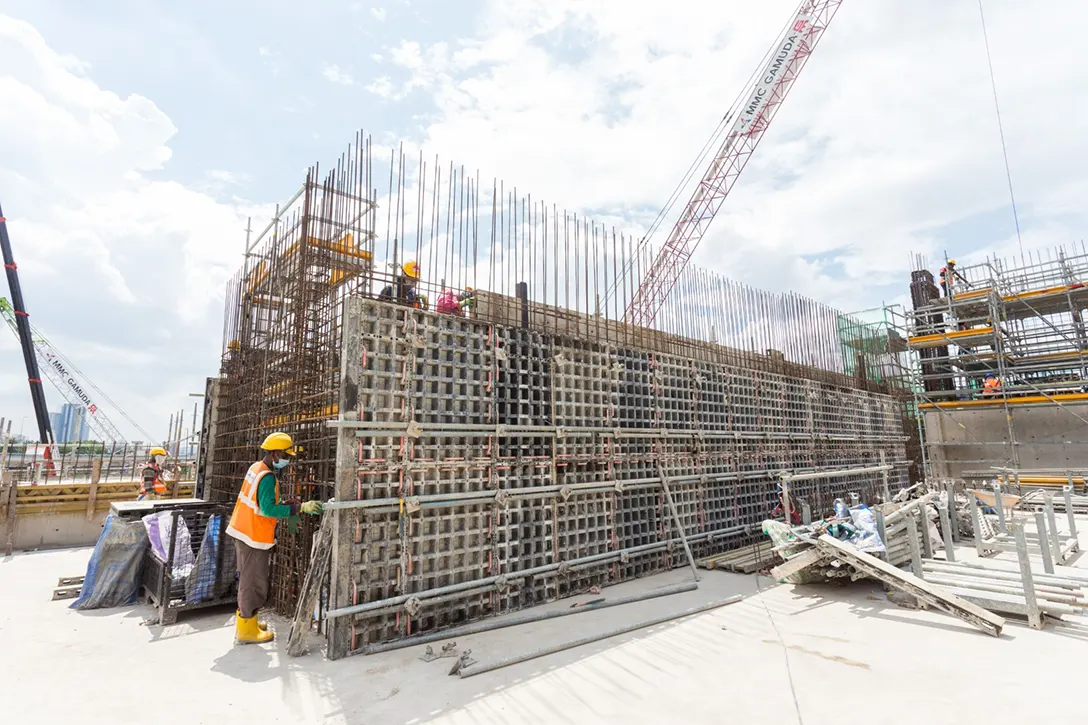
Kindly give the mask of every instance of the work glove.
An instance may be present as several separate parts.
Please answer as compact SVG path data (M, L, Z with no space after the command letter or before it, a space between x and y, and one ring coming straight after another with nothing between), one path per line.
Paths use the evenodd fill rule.
M286 521L287 532L291 535L299 534L301 521L298 516L291 516Z
M300 511L305 514L310 515L319 515L322 511L322 504L318 501L307 501L301 505Z

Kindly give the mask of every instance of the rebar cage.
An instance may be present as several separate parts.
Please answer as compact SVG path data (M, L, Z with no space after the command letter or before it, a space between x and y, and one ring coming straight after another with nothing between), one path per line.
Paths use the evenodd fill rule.
M417 260L423 271L416 289L434 304L444 292L474 290L475 305L445 316L452 323L509 329L507 353L525 369L495 371L496 379L473 382L490 390L476 401L466 392L462 403L481 415L497 390L512 397L495 399L492 415L541 417L550 397L562 393L565 373L540 351L554 349L557 336L589 346L568 352L607 375L614 365L649 376L650 355L665 354L685 361L677 365L723 365L732 371L738 402L746 396L760 404L744 413L757 428L771 397L753 392L776 382L776 409L797 408L805 398L794 382L860 395L859 402L895 387L880 374L886 352L880 330L800 295L758 290L694 268L685 272L651 329L625 324L623 314L655 252L629 233L570 212L453 164L411 159L401 150L388 149L388 164L374 168L379 149L362 132L331 172L312 167L303 185L262 232L246 237L246 262L227 287L221 373L209 383L197 487L212 501L233 502L247 468L258 458L260 441L272 430L287 431L303 451L280 479L283 497L326 500L335 494L337 438L328 423L340 417L343 307L346 299L372 298L393 281L405 260ZM280 532L273 557L273 600L279 612L292 613L309 561L315 520L304 517L298 533ZM625 404L603 403L604 389L579 392L585 425L600 426L615 405L615 422L641 426L654 380L629 378L620 395ZM553 481L557 473L526 452L515 466L494 472L523 487ZM694 430L712 423L726 413L706 409L686 424ZM666 406L664 416L692 414L676 400ZM630 520L641 516L648 499L625 510ZM452 393L419 393L437 406ZM741 368L752 375L749 390L738 383ZM517 445L527 452L539 443L519 436ZM544 387L554 373L560 389ZM423 345L438 354L432 340Z

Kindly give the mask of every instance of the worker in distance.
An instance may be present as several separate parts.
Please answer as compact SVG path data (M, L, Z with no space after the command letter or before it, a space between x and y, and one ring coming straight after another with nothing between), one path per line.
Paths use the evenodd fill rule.
M138 501L165 498L167 493L166 481L171 479L170 474L162 470L168 455L163 447L153 447L149 452L149 458L142 471L142 483Z
M417 290L421 272L419 264L412 259L404 263L398 271L394 278L393 283L385 287L377 297L381 301L398 303L418 309L428 310L428 300L426 295L420 294Z
M261 446L264 455L247 470L226 533L235 539L239 579L238 586L238 608L236 612L236 644L263 643L273 640L274 636L265 623L258 621L258 612L267 602L270 584L270 565L271 550L276 542L275 535L278 521L285 519L297 521L298 514L319 515L323 507L319 501L300 502L296 500L281 502L278 476L295 457L297 452L291 436L284 432L274 432L266 437Z

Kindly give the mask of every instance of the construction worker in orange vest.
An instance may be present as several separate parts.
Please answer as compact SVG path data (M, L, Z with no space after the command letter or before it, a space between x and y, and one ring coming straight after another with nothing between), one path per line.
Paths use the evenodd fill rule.
M954 293L954 289L957 279L965 286L968 284L966 278L956 270L956 260L950 259L946 262L946 267L942 267L940 271L940 285L945 297L951 297Z
M985 378L983 386L983 393L984 397L993 397L1001 394L1001 387L999 379L994 374L990 373Z
M239 575L238 592L238 609L236 613L236 644L261 643L271 641L274 637L265 624L258 621L257 615L268 599L271 549L275 544L276 525L279 520L296 517L299 512L311 515L318 515L322 509L320 502L310 501L301 504L297 501L281 502L277 473L285 468L296 453L292 438L285 432L275 432L267 436L261 446L264 456L250 467L243 481L226 533L235 539Z
M162 467L167 457L167 451L161 447L154 447L149 452L149 459L143 469L141 490L137 500L153 499L165 497L167 490L164 479L165 474Z

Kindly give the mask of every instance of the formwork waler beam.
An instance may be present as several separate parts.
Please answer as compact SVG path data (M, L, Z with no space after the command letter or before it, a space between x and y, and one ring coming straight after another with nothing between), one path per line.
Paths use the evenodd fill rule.
M684 355L427 312L355 297L345 300L336 455L335 545L330 579L329 656L335 658L417 634L529 606L686 564L662 486L666 478L684 531L697 557L718 553L742 544L776 506L777 475L784 470L861 467L905 459L898 404L889 396ZM800 483L792 490L817 509L852 490L873 499L875 478L840 477ZM900 462L891 475L892 486L907 483L907 465Z

